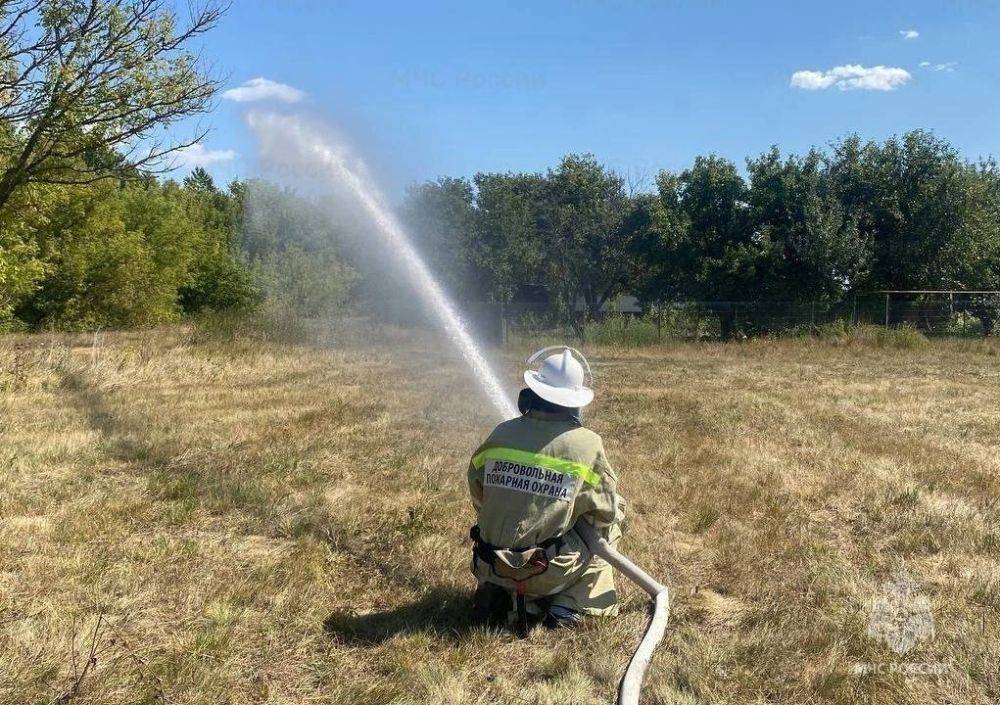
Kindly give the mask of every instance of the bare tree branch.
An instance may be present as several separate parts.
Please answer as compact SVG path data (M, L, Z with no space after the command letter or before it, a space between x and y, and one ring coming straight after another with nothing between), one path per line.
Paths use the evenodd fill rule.
M100 631L104 621L104 614L100 613L91 636L91 641L86 661L81 669L77 670L76 652L75 648L76 634L73 634L71 647L74 673L74 679L71 685L53 700L53 705L64 705L72 701L80 692L87 676L91 670L97 666L97 658L100 641Z
M95 172L108 168L114 177L153 173L168 155L195 143L197 139L162 143L153 137L181 119L209 110L220 83L188 47L194 39L213 29L229 6L211 0L189 5L187 22L179 23L171 4L163 0L89 0L85 3L71 3L64 0L0 0L0 210L18 188L31 183L88 183L110 176ZM137 151L137 145L152 141L153 147L143 155Z

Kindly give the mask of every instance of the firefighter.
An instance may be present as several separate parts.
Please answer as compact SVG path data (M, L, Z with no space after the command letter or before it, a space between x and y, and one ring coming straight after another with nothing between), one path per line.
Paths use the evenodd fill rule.
M541 617L544 625L551 628L576 626L587 615L617 615L617 598L611 566L591 554L574 528L578 521L589 522L614 544L619 537L626 504L617 492L617 476L608 463L601 438L582 424L580 410L592 401L595 392L587 385L590 369L582 353L563 345L541 350L530 357L518 403L521 416L498 425L476 451L469 466L468 479L477 522L470 532L474 543L471 569L479 584L473 600L473 620L478 623L516 622L522 632L527 630L528 616ZM544 357L537 371L531 366Z

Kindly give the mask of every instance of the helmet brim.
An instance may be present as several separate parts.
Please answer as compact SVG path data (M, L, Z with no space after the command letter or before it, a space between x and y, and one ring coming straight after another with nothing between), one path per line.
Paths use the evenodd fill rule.
M538 373L532 369L524 372L524 380L527 386L544 400L556 405L569 408L582 408L591 403L594 397L594 390L584 387L577 389L570 389L552 386L545 383L538 379Z

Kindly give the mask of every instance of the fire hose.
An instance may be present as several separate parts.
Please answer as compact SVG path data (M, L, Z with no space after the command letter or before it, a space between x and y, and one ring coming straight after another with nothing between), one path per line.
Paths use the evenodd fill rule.
M654 604L653 611L645 633L632 658L621 681L618 696L618 705L638 705L640 691L644 675L656 647L663 638L669 615L669 593L668 588L659 583L619 552L588 523L580 520L574 528L585 542L592 553L602 558L651 596Z
M653 598L653 610L645 633L632 657L620 683L617 705L638 705L642 682L655 649L664 636L669 615L669 590L620 553L586 521L578 521L574 528L587 545L592 555L599 556L641 588ZM548 353L561 350L576 354L581 377L586 373L593 381L593 373L584 356L577 350L568 346L558 345L544 348L531 355L526 362L529 367ZM525 380L531 387L530 372L525 372ZM564 360L562 364L564 369L568 363Z

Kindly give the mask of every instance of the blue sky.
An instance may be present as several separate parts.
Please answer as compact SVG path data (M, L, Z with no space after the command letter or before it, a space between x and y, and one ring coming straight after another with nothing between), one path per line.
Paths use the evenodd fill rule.
M186 155L188 165L202 163L221 180L255 173L254 146L241 118L255 95L286 109L321 114L346 130L371 160L389 192L398 195L409 182L445 175L470 175L476 171L544 170L568 152L591 152L617 170L651 177L659 168L682 169L696 154L714 152L739 162L777 143L783 150L800 152L852 132L878 139L914 128L927 128L950 140L968 158L1000 153L1000 2L967 1L898 3L844 2L822 4L661 0L571 0L464 2L389 2L337 0L237 0L223 22L205 41L204 53L227 78L226 89L260 78L256 90L231 92L203 122L214 128L199 150Z

